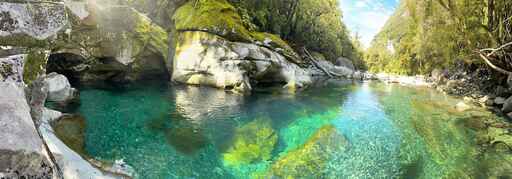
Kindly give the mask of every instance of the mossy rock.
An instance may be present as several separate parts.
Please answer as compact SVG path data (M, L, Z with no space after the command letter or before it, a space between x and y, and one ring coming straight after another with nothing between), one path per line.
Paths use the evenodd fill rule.
M193 1L189 1L178 9L174 15L173 18L176 23L176 30L181 32L186 31L201 31L211 33L222 37L230 41L252 43L259 42L258 45L266 46L274 50L282 49L279 52L295 62L300 63L298 59L301 59L289 44L277 35L264 32L258 32L250 30L247 26L253 26L245 23L235 7L226 0L195 0ZM263 43L268 41L268 44Z
M268 176L283 178L322 178L324 177L322 173L324 172L331 156L338 152L344 152L347 148L348 142L342 134L338 133L337 129L332 124L321 128L301 147L290 152L277 160L272 166Z
M231 166L237 166L249 164L264 161L271 159L271 155L277 142L278 137L276 133L272 127L269 119L258 119L247 124L236 130L233 145L223 154L223 158L226 165Z

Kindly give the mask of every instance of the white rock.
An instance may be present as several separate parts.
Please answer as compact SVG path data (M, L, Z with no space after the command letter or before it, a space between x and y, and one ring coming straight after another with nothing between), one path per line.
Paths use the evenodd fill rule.
M456 104L456 109L460 111L465 111L471 109L471 106L463 102L460 102Z
M228 88L240 91L249 91L252 89L250 81L281 82L290 83L286 86L301 87L311 83L310 74L296 65L287 61L283 56L278 53L254 44L230 42L220 37L204 32L181 32L182 40L178 43L176 55L174 59L173 80L179 82L195 85L206 85L221 88Z
M12 83L0 82L0 142L0 174L9 168L13 171L17 171L23 175L30 175L39 178L45 178L45 172L50 168L44 168L41 166L43 163L50 167L50 161L47 157L47 152L44 148L43 143L36 130L36 128L30 114L30 108L26 100L25 95L24 88L18 84ZM10 178L8 173L3 174Z
M48 96L47 101L63 102L67 101L71 99L75 96L76 90L77 89L72 88L67 78L63 75L58 74L54 73L50 73L52 74L47 75L44 80L48 85Z

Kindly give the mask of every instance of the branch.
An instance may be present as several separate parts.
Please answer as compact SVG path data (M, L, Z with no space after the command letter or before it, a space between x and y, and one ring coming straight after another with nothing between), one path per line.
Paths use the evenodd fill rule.
M491 56L498 51L499 51L508 46L512 45L512 42L508 42L510 43L507 43L503 45L498 48L489 48L480 50L480 52L491 51L491 53L487 54L487 57L490 57Z
M480 57L492 68L497 71L506 75L512 76L512 72L505 70L493 64L488 58L489 57L485 55L481 52L479 52Z
M331 78L333 78L333 75L331 73L330 74L328 70L324 68L316 62L314 58L305 47L303 47L304 51L306 54L306 55L318 69L322 70L323 72Z

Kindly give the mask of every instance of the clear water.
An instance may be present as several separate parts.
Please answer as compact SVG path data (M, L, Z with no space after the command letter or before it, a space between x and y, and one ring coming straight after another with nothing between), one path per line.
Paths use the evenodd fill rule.
M428 89L404 87L379 83L359 83L331 81L292 95L278 88L260 89L249 95L240 95L209 88L161 85L147 85L121 90L81 89L81 104L77 111L86 117L86 152L91 156L101 160L112 161L121 159L135 168L138 178L321 178L478 178L485 173L478 161L479 153L475 137L476 130L466 127L469 121L497 117L482 109L460 112L455 109L456 100Z

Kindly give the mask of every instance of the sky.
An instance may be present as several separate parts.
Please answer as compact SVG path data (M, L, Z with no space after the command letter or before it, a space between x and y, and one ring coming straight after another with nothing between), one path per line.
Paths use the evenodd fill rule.
M399 0L339 0L341 8L343 12L343 21L352 33L353 36L356 32L361 37L361 41L365 48L369 47L371 42L373 38L380 30L394 11L395 7L398 7Z

